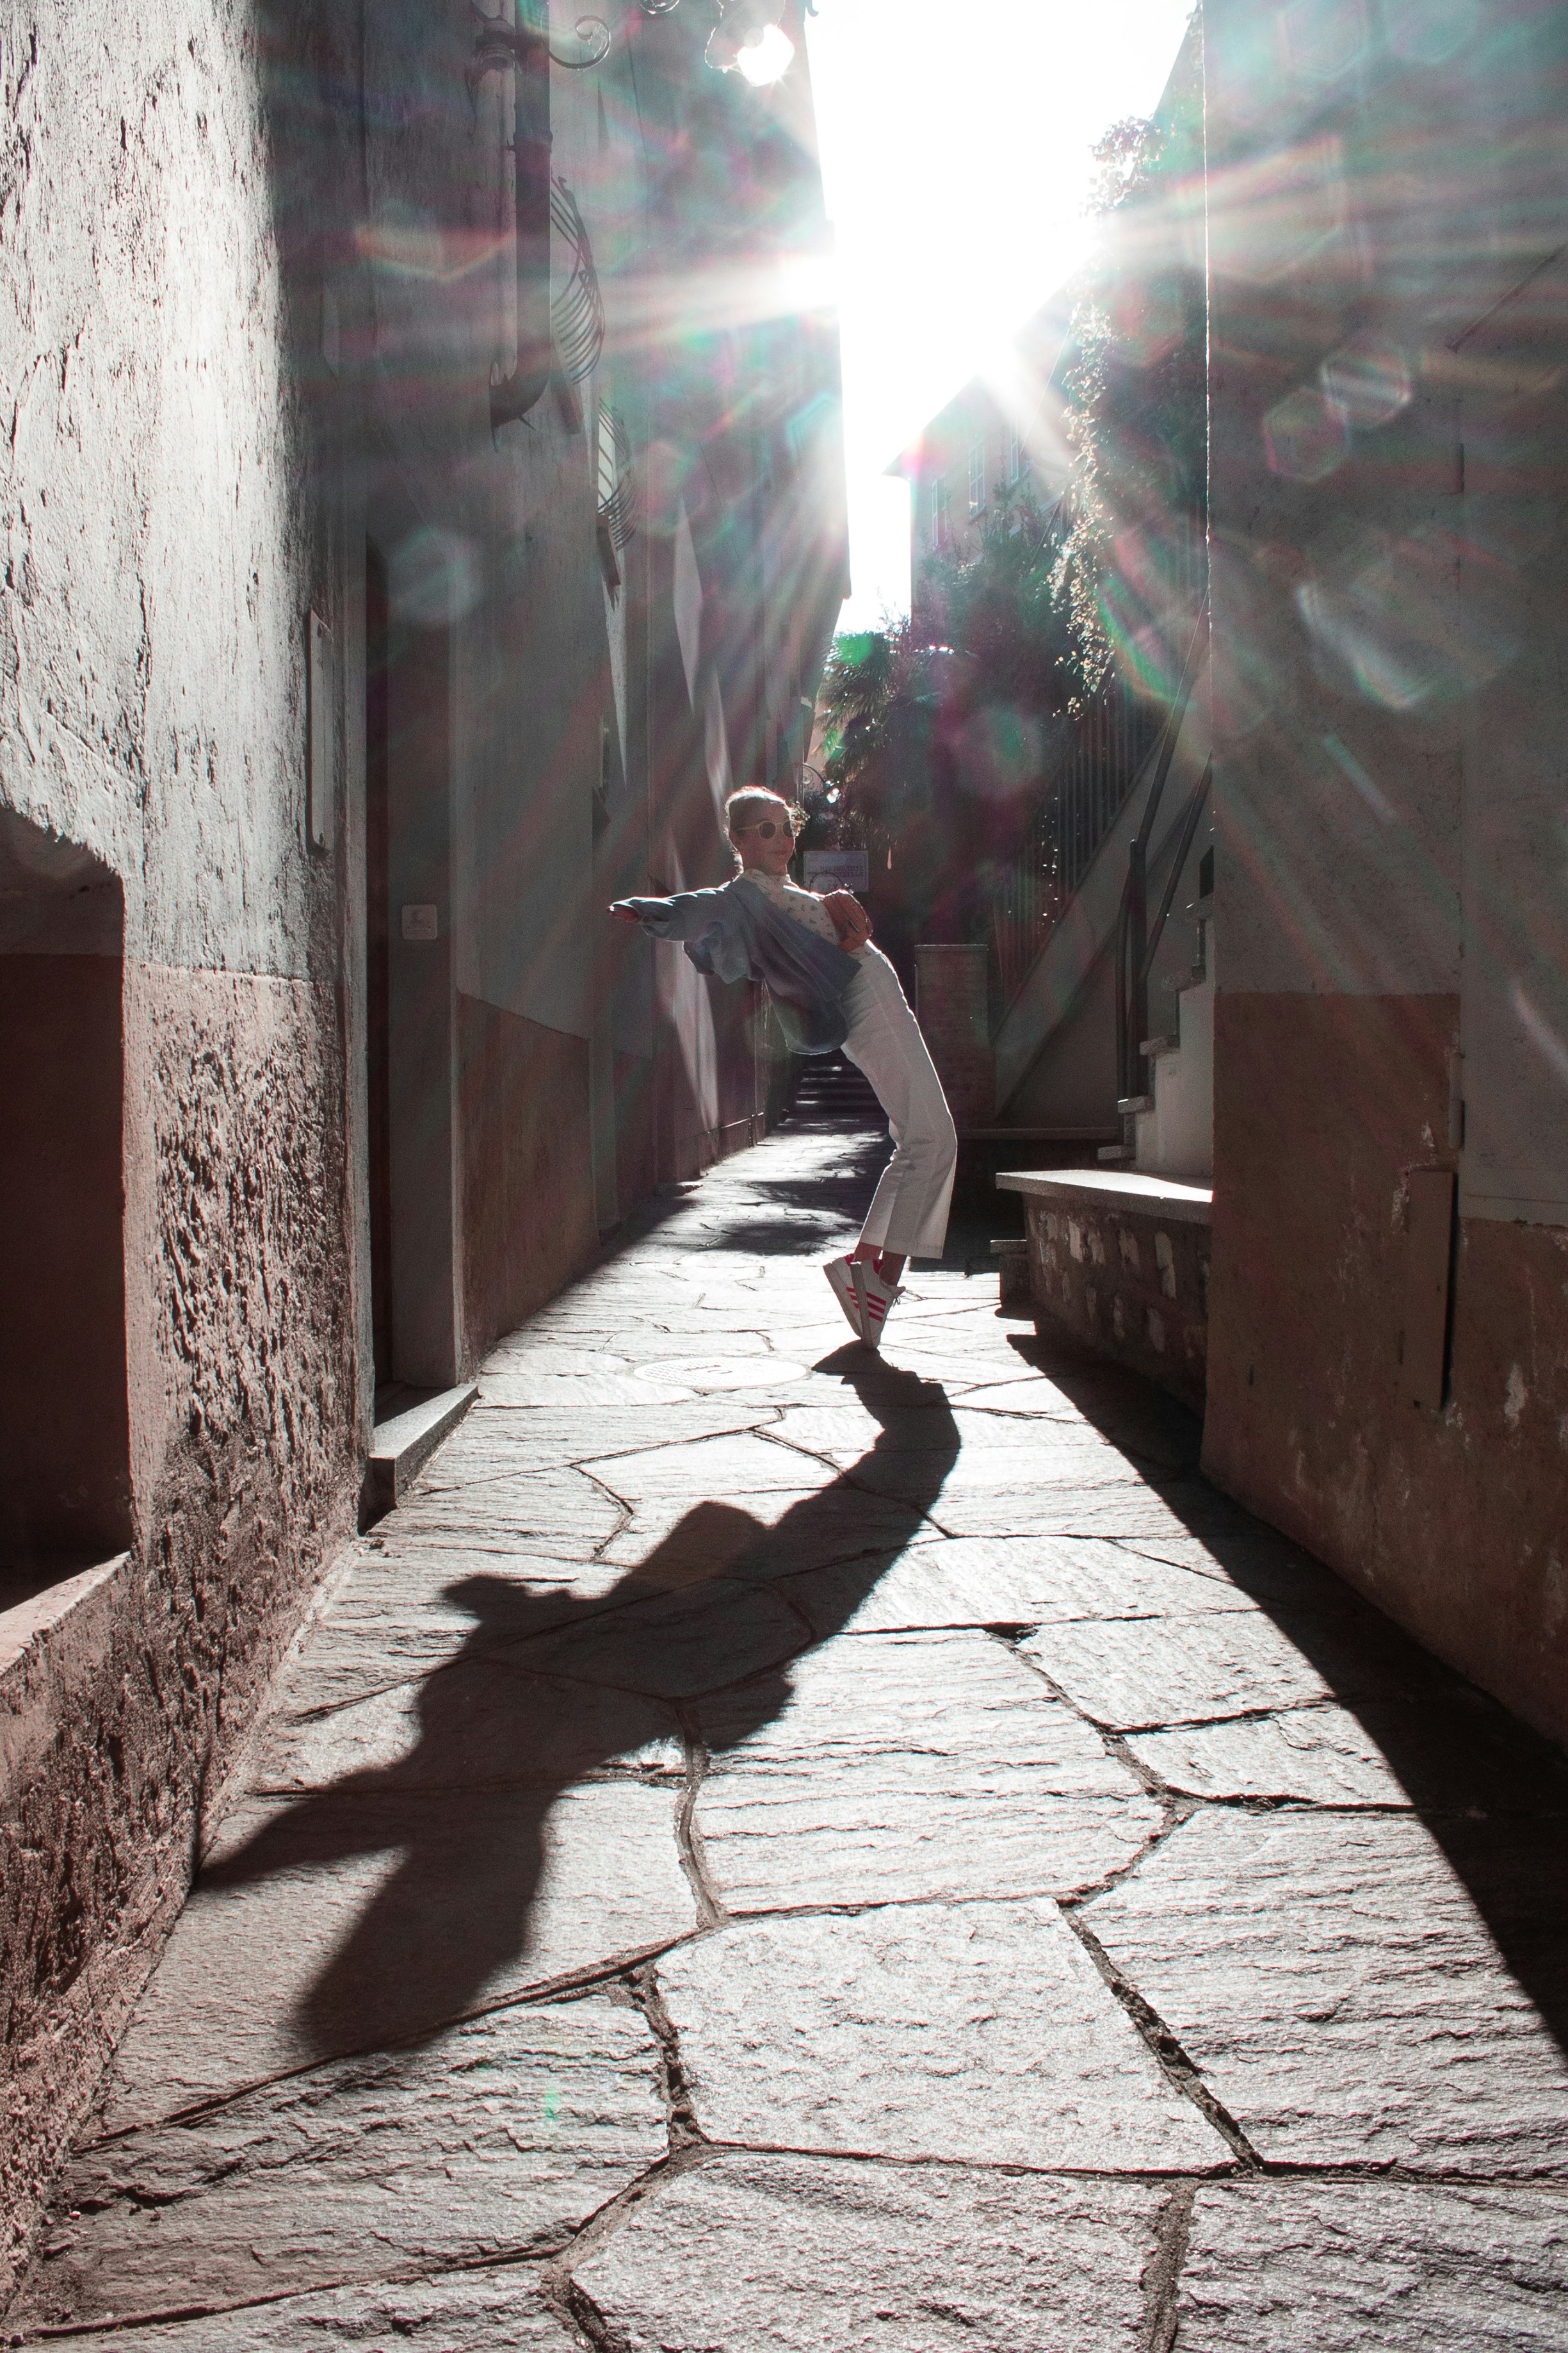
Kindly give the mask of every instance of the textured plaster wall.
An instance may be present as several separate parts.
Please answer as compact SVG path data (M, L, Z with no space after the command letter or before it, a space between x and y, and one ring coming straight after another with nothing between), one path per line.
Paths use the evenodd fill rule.
M351 1352L335 872L303 849L303 614L329 591L292 383L274 176L250 11L169 1L137 12L82 1L68 9L0 8L0 799L39 830L91 847L124 894L126 1371L134 1507L130 1554L111 1576L0 1622L0 1736L5 2073L0 2096L0 2281L29 2229L33 2203L187 1882L202 1806L214 1796L328 1553L352 1528L356 1428Z
M1205 1465L1227 1489L1317 1553L1417 1635L1547 1732L1568 1739L1568 1242L1562 1230L1462 1219L1455 1240L1449 1392L1441 1409L1413 1405L1400 1373L1409 1249L1405 1168L1455 1165L1439 1145L1457 1001L1440 997L1318 998L1221 993L1217 1002L1216 1190Z
M88 3L67 10L6 8L0 21L0 350L9 402L0 417L0 511L7 542L0 648L4 696L0 766L7 803L96 850L122 879L128 953L182 965L296 970L318 887L301 845L303 685L299 647L310 553L283 335L283 301L255 48L247 11L179 5L130 13Z
M1 2188L9 2233L0 2257L16 2260L37 2184L53 2165L185 1891L201 1825L302 1610L303 1596L351 1528L355 1465L335 1066L322 1041L331 1009L300 984L156 969L132 974L128 986L129 1258L144 1273L130 1302L138 1541L121 1567L101 1585L84 1578L78 1604L7 1665L0 1644L0 1741L5 1849L0 1936L6 2071Z
M468 997L458 997L458 1040L465 1140L463 1220L466 1333L475 1358L556 1293L597 1246L595 1199L589 1178L589 1072L586 1042Z

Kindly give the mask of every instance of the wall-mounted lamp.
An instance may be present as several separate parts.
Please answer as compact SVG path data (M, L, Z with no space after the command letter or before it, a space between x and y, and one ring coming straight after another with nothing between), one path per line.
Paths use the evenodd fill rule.
M577 19L573 46L558 46L550 30L547 6L535 0L500 0L489 7L469 0L479 27L467 77L488 169L486 201L495 241L496 269L490 396L492 426L519 421L535 406L554 372L555 337L551 301L551 241L552 200L550 66L578 71L601 62L610 48L610 30L601 20L584 16Z
M794 58L795 47L780 25L785 0L721 0L721 19L710 37L705 51L706 62L718 71L737 71L754 87L764 87L781 79ZM655 17L672 14L679 0L638 0L643 15Z
M492 425L521 420L538 404L555 365L551 293L552 172L551 167L550 66L582 71L605 60L613 38L605 22L588 14L577 17L570 42L560 44L551 26L549 0L468 0L478 28L467 78L487 167L486 206L494 237L497 275L491 364ZM720 0L721 17L705 47L706 63L719 71L737 70L755 88L779 81L794 58L795 46L779 23L786 0ZM637 0L643 16L655 18L673 14L680 0ZM587 248L584 233L569 240L580 256ZM579 267L566 295L576 300Z

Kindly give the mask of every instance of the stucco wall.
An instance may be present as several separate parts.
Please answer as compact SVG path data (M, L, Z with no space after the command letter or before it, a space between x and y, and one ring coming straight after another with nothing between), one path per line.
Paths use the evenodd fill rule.
M2 1689L5 2026L0 2281L29 2223L33 2193L65 2140L188 1876L200 1809L213 1798L325 1556L352 1528L356 1442L334 875L304 849L304 615L328 584L291 385L277 214L254 31L247 13L180 5L128 12L86 1L67 10L0 10L0 375L9 390L0 486L8 557L0 606L0 798L37 831L91 848L123 895L126 1377L133 1505L129 1558L41 1633L38 1612L0 1623L22 1649Z
M555 1293L597 1246L595 1203L589 1182L589 1060L584 1041L463 996L458 1000L460 1075L465 1135L463 1223L467 1335L476 1358Z
M9 2073L0 2083L0 2281L189 1874L201 1827L323 1564L350 1533L375 1388L372 1201L415 1227L384 1262L418 1278L421 1358L448 1380L567 1277L647 1185L751 1139L768 1088L742 992L719 999L685 964L658 985L647 944L617 937L602 902L652 881L654 820L686 822L688 857L716 860L712 777L787 704L800 629L767 603L754 561L763 508L826 498L816 476L772 477L743 333L710 367L660 302L650 255L685 296L710 242L750 263L749 231L789 238L818 190L810 152L755 94L703 74L700 23L628 16L614 56L595 75L553 74L554 170L574 183L595 247L612 332L580 401L624 400L640 449L661 436L676 478L725 480L699 516L703 585L736 649L737 679L720 679L710 642L691 679L677 642L668 519L651 504L612 601L596 548L593 440L552 386L526 420L491 427L496 246L468 77L477 29L466 5L153 6L35 10L0 4L0 499L8 552L0 594L0 952L110 958L89 993L121 1012L127 1549L109 1571L0 1613L0 1801L6 1848L0 1907ZM89 944L27 927L28 860L60 868L61 844L90 853L114 934ZM307 847L308 614L332 633L316 683L335 812L323 842ZM727 140L765 150L774 174L737 194ZM388 976L384 1088L368 982L382 950ZM820 565L800 592L814 618L837 574Z
M1448 23L1209 0L1207 27L1212 290L1216 933L1215 1245L1205 1463L1215 1474L1538 1725L1568 1734L1563 1535L1568 1514L1563 1346L1568 1099L1562 857L1549 848L1568 786L1568 683L1562 655L1564 290L1550 259L1561 240L1568 40L1562 12L1527 0L1488 0ZM1420 1170L1458 1172L1448 1326L1432 1336L1444 1373L1442 1401L1412 1405L1400 1362L1410 1252L1409 1174Z
M1550 1733L1568 1738L1568 1232L1461 1218L1454 1239L1449 1386L1443 1404L1415 1404L1402 1377L1412 1250L1406 1170L1455 1165L1440 1144L1458 1000L1441 996L1301 998L1222 993L1218 1001L1219 1100L1205 1466L1230 1492L1307 1546L1426 1642Z

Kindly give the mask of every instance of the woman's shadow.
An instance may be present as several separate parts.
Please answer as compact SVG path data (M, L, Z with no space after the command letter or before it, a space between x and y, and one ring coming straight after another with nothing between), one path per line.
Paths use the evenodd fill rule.
M531 1918L547 1858L546 1818L563 1793L597 1779L639 1774L679 1788L695 1701L724 1691L722 1746L732 1746L783 1714L791 1695L790 1660L841 1630L921 1525L959 1455L960 1437L942 1388L847 1346L816 1368L839 1374L881 1427L870 1453L767 1525L733 1503L704 1500L607 1593L585 1601L499 1575L469 1575L443 1590L475 1623L455 1656L423 1677L416 1704L417 1741L393 1765L345 1772L303 1796L200 1876L202 1892L233 1889L277 1873L325 1873L353 1858L395 1852L398 1858L298 1999L291 2021L303 2059L413 2040L470 2010L485 1995L526 1981ZM895 1500L860 1482L873 1463ZM810 1579L810 1618L795 1598Z

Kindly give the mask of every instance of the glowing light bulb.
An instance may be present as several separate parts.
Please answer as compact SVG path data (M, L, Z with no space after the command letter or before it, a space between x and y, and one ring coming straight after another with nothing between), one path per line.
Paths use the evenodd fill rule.
M741 47L736 62L742 76L754 87L764 87L777 82L787 70L795 56L795 45L779 25L765 26L756 38Z

